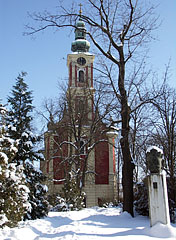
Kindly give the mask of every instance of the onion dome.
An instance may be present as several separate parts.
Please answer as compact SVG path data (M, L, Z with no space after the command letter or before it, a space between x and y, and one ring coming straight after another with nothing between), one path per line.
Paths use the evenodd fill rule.
M89 41L86 40L86 31L85 24L81 18L81 16L76 24L75 29L75 41L72 42L71 49L74 52L87 52L89 51L90 45Z

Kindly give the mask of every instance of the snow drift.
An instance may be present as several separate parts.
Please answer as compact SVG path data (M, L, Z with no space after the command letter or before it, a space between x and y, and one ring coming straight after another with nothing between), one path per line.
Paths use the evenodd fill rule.
M6 228L0 231L0 240L43 240L50 239L59 240L63 239L68 240L68 239L77 240L85 240L87 239L92 240L96 239L97 240L113 239L136 240L152 240L161 238L164 239L176 239L176 225L171 226L165 225L158 223L154 227L150 228L149 223L149 218L141 216L137 216L133 219L127 212L121 213L120 208L100 208L96 207L94 208L90 208L79 211L65 212L50 212L46 218L21 223L19 227L11 229L10 228Z

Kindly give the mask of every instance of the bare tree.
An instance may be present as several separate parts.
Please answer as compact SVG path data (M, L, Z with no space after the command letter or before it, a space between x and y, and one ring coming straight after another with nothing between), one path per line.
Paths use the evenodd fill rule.
M157 18L154 14L154 6L148 6L146 1L130 0L85 0L81 2L84 4L83 14L81 9L79 14L77 14L77 8L73 3L70 8L65 8L63 3L61 4L59 12L55 14L53 14L46 12L42 14L38 14L36 13L31 15L32 19L41 24L35 28L35 27L28 26L28 34L34 34L50 27L62 28L69 27L75 28L75 23L79 16L84 20L88 28L87 34L90 38L95 46L101 53L105 57L116 66L117 86L115 86L118 91L118 95L116 94L120 102L121 109L120 114L121 112L121 146L123 158L123 210L128 212L133 216L133 173L134 165L132 161L129 143L129 134L130 128L129 124L130 120L131 112L129 105L126 83L126 74L129 66L128 62L137 61L140 57L138 49L150 39L152 30L155 29Z
M165 169L167 173L169 201L171 221L175 221L175 217L176 195L176 190L175 192L176 186L176 98L175 89L171 88L168 84L169 74L169 66L167 66L164 75L164 81L163 85L159 87L160 86L153 85L154 93L156 88L160 89L160 94L155 100L150 102L151 103L144 107L149 117L143 118L142 123L142 127L144 124L144 134L142 139L144 139L143 144L140 148L140 151L143 155L143 159L146 160L145 153L147 148L152 145L155 145L163 149L165 165ZM145 161L141 163L147 174L147 165ZM134 146L136 148L138 148L139 140L141 141L141 136ZM132 138L135 133L135 132L136 131L132 132ZM137 135L141 132L137 130ZM134 121L139 120L137 117Z
M111 120L109 114L111 111L113 103L103 104L103 110L101 106L102 100L105 96L101 90L97 91L94 99L94 93L85 89L84 97L75 100L76 92L76 88L75 90L68 88L58 102L53 104L52 100L48 101L45 101L44 108L48 116L42 111L41 114L46 120L48 124L48 131L44 134L53 136L53 147L50 152L50 158L53 162L54 166L54 179L51 180L63 182L64 186L63 191L65 200L79 199L72 204L76 204L76 208L81 208L81 197L83 200L83 189L85 185L85 181L91 183L98 173L90 161L90 155L99 144L105 143L104 147L108 147L108 138L106 134L110 129L112 133ZM93 103L93 110L90 103ZM77 198L72 195L77 194ZM96 163L100 165L100 162ZM60 117L58 121L58 116ZM46 160L45 164L47 164Z
M176 201L176 195L175 188L176 184L175 180L176 174L175 176L176 170L176 95L175 90L170 88L167 84L165 84L163 94L154 104L155 108L157 120L153 121L154 130L152 136L151 134L152 140L152 141L163 149L164 155L165 164L167 172L169 175L170 179L171 189L170 198L175 201ZM166 74L167 76L167 71Z

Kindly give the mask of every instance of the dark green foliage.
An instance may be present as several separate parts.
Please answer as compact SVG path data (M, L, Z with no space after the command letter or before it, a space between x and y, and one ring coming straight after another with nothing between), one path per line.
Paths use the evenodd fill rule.
M44 175L39 171L31 165L36 161L43 160L43 156L40 152L36 150L36 146L39 142L40 138L35 136L33 132L32 125L32 112L34 108L32 104L32 92L28 90L28 85L25 83L24 78L27 74L23 72L16 78L16 83L13 87L10 97L8 97L8 101L10 109L8 115L6 119L8 126L8 132L9 136L18 142L18 150L12 160L12 163L23 164L24 168L25 176L28 186L30 190L29 197L29 202L31 205L31 211L29 211L25 217L25 219L34 219L42 217L47 215L48 210L48 204L45 198L46 194L46 187L43 183L45 179Z
M62 193L61 194L63 197L67 205L69 210L79 210L85 207L84 202L85 197L85 193L79 190L81 189L77 186L76 179L70 174L69 173L69 178L65 181L64 186L62 189Z
M30 190L29 198L29 202L31 206L31 210L26 213L25 219L30 219L28 220L34 219L41 218L47 215L49 210L49 203L48 203L46 194L48 190L46 186L44 183L46 179L46 178L43 173L39 170L38 170L30 163L26 163L25 166L24 174L26 175L26 179Z
M13 123L15 119L17 122L18 120L17 131L17 135L20 136L26 129L30 129L31 126L30 126L32 118L31 113L32 112L34 107L32 105L32 92L28 90L28 86L24 81L24 77L28 74L24 72L23 72L17 77L16 82L16 83L13 87L11 94L12 95L8 97L8 103L10 103L11 108L9 112L9 115Z
M31 124L33 119L32 116L32 112L34 108L32 105L32 92L28 90L28 85L24 82L24 78L27 74L23 72L17 78L10 97L8 97L8 102L10 106L6 120L7 121L9 136L13 139L18 140L18 151L15 157L14 161L18 163L24 163L26 160L33 161L42 159L41 155L36 151L34 149L35 145L39 142L40 139L33 134Z
M176 221L176 178L174 178L174 183L171 183L171 179L169 178L167 178L167 182L168 194L169 207L170 213L171 222L175 223Z
M28 194L29 190L26 186L26 183L24 178L23 177L23 169L21 165L16 166L15 164L10 164L2 167L2 174L0 174L0 179L1 177L0 183L2 184L0 190L0 208L1 216L4 214L8 220L1 225L0 223L0 226L3 227L6 225L10 227L12 227L17 226L18 222L22 220L28 209L30 209L30 205L28 201ZM8 177L7 173L8 171L9 175ZM1 162L2 164L2 160L1 158Z
M28 194L29 190L26 186L26 184L23 172L23 165L18 165L14 163L10 163L14 158L17 151L16 142L10 138L6 136L4 128L0 126L0 227L8 226L13 227L17 225L19 221L23 220L23 217L26 213L30 206L28 202Z
M50 211L56 212L60 212L69 211L68 205L67 204L64 198L63 199L60 195L56 194L52 194L54 195L49 195L48 198L48 200L50 204Z
M134 203L135 209L140 215L147 216L149 215L148 198L148 193L147 184L143 182L136 184L136 191L134 195L134 199L135 199Z

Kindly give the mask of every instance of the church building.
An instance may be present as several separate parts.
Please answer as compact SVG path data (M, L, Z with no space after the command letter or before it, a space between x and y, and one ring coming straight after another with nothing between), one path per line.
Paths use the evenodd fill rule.
M90 44L88 40L86 40L86 31L85 24L81 17L81 13L75 27L75 41L73 41L71 47L72 53L67 55L68 79L68 88L66 94L66 103L61 120L57 123L52 123L52 120L48 125L48 129L45 133L45 161L41 162L41 169L48 178L48 182L47 183L50 195L60 193L63 187L66 177L68 177L68 173L71 172L79 179L79 183L83 190L86 194L85 199L85 203L86 207L90 207L100 205L104 202L114 202L117 198L117 181L116 176L115 143L115 139L117 136L117 132L114 127L108 129L106 125L99 117L99 112L95 106L94 95L95 94L93 73L94 69L93 65L95 56L89 52Z

